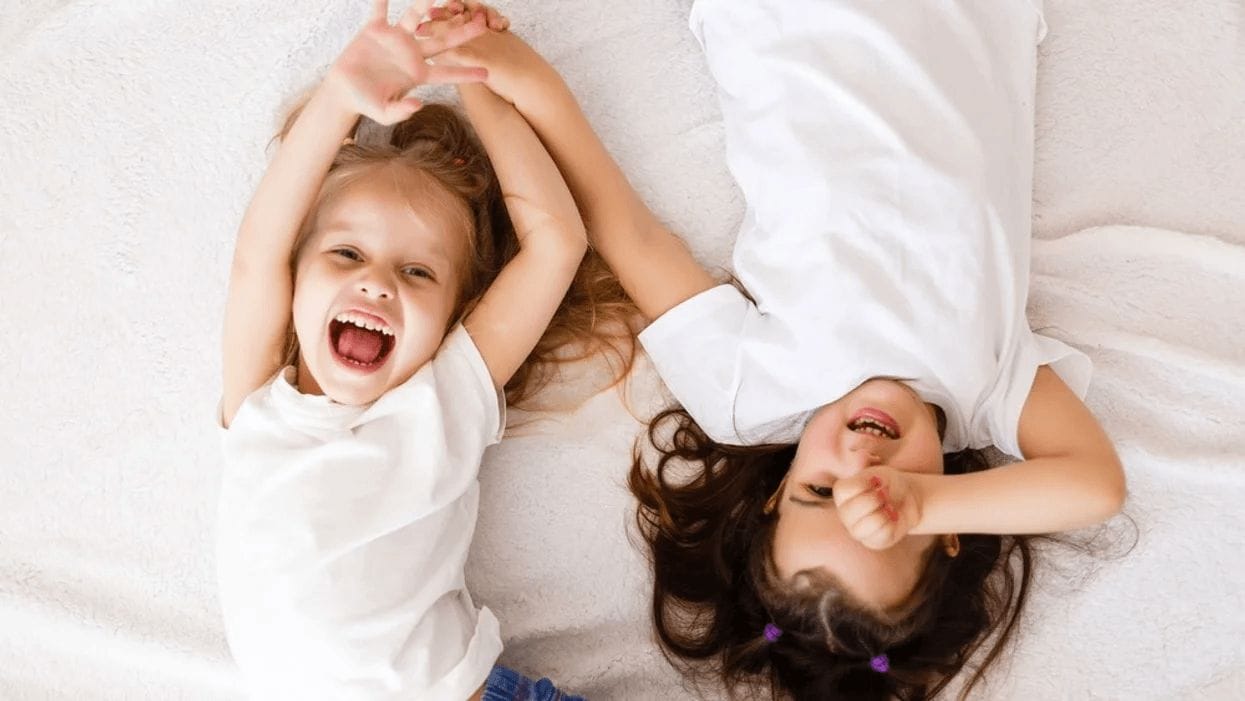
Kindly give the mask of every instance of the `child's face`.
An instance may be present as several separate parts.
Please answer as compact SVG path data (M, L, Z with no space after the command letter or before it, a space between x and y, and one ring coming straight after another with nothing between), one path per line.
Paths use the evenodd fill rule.
M884 610L904 602L917 582L925 553L935 540L935 536L908 536L891 548L880 551L870 550L853 538L839 518L830 491L837 479L849 477L867 467L883 463L899 471L943 473L943 461L935 411L907 386L898 381L874 379L864 383L839 400L818 410L804 431L779 500L772 558L780 576L789 580L795 573L808 569L821 569L859 602ZM878 436L866 419L885 424L891 432Z
M323 393L339 403L355 405L367 404L408 379L437 352L456 304L462 265L467 253L465 232L451 205L435 194L417 198L400 193L391 174L381 169L349 185L318 214L315 227L300 253L296 269L292 317L299 343L299 389L307 393ZM417 191L439 192L425 186Z

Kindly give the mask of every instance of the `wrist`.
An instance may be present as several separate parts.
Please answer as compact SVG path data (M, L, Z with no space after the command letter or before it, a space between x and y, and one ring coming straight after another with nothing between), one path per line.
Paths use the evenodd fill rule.
M561 77L548 63L541 60L524 66L519 70L513 70L507 78L505 89L507 93L506 99L516 106L519 111L525 114L547 105L551 96L557 95L560 89L566 89Z
M920 508L918 521L909 532L915 535L934 535L959 532L947 521L945 508L949 489L955 489L948 476L940 474L925 474L909 473L910 487L914 492Z
M344 134L354 127L361 115L354 102L352 89L346 81L332 71L313 92L304 109L304 113L309 117L315 119L323 128L328 125L333 125L335 131L338 126Z

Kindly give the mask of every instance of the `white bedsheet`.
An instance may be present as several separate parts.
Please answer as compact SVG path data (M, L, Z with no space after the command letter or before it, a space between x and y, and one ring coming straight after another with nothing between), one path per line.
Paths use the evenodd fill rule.
M287 102L325 67L361 21L369 3L309 0L199 3L4 0L0 7L0 505L0 699L235 699L241 696L221 631L210 548L218 485L213 413L217 399L220 317L235 227L265 164L263 148ZM1049 34L1039 59L1032 320L1090 354L1098 367L1088 400L1118 444L1128 472L1139 543L1129 556L1105 562L1058 552L1038 585L1018 644L978 696L993 699L1236 699L1245 691L1245 300L1245 6L1238 0L1046 0ZM623 485L636 423L611 393L490 451L482 472L481 519L468 575L476 597L498 613L508 646L502 661L596 699L668 699L687 695L650 640L646 565L628 538L633 506ZM685 24L690 1L510 0L514 24L567 75L594 123L647 200L709 265L724 264L743 207L722 163L721 125L703 61ZM649 369L636 376L635 404L648 411L663 403Z

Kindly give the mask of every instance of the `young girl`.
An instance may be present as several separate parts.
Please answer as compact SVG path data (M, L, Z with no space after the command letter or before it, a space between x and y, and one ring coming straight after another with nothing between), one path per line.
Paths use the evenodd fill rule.
M636 459L630 478L655 567L654 619L663 650L688 671L714 669L726 683L767 682L775 695L806 699L930 698L944 688L974 654L982 655L963 692L967 694L1013 633L1031 575L1027 535L1073 529L1101 522L1120 510L1125 491L1122 468L1110 442L1082 402L1090 366L1084 354L1029 330L1026 320L1036 44L1045 30L1039 0L741 2L696 0L690 20L719 88L729 164L748 205L733 257L738 285L718 285L641 202L592 132L568 90L551 68L511 34L491 32L446 55L448 60L489 69L487 85L516 106L548 147L576 199L593 243L651 323L639 337L681 406L657 416L648 436L661 455L653 472ZM974 450L992 444L1022 461L989 470Z
M560 337L575 335L565 322L604 297L586 288L562 303L586 253L585 233L574 203L547 152L517 112L481 85L462 85L459 94L484 148L451 108L422 105L406 94L420 83L479 83L485 70L431 65L426 60L486 30L484 12L437 39L417 41L412 32L430 3L416 1L396 26L388 24L386 0L376 0L371 17L282 133L280 147L243 218L237 241L225 313L222 420L225 458L217 552L221 602L231 649L254 697L266 699L559 699L558 690L494 665L501 648L497 619L486 609L477 610L464 586L463 567L477 515L479 462L486 447L500 439L504 426L503 386L522 396L526 387L511 385L553 320ZM354 143L360 116L394 127L383 144Z

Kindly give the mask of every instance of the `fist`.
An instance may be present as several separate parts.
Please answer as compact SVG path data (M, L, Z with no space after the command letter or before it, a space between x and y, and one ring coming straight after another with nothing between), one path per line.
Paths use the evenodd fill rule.
M892 547L908 534L921 520L921 497L916 481L911 479L906 473L884 465L866 468L849 478L836 480L833 489L833 496L839 518L853 538L870 549L882 550Z

